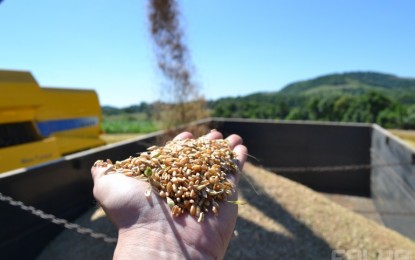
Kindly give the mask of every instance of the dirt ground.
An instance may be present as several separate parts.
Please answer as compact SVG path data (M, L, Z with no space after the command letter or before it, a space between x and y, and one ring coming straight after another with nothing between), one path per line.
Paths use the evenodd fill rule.
M387 130L404 141L408 144L415 148L415 130L403 130L389 129Z
M415 259L415 243L395 232L345 207L341 206L325 196L297 183L247 163L239 187L240 198L248 203L240 206L236 229L237 236L231 239L225 259L331 259L335 250L345 250L336 252L345 254L350 259L358 259L359 254L367 255L367 259L376 259L383 254L390 252L398 252L403 256L411 256L403 259ZM72 231L65 231L54 240L37 259L111 259L115 245L107 244L89 237L80 235ZM95 208L89 211L76 222L82 225L116 238L116 231L100 209ZM252 186L257 190L257 195Z
M143 135L145 134L138 134L132 133L130 134L102 134L100 135L100 139L101 139L107 143L107 144L114 143L130 139L133 139Z

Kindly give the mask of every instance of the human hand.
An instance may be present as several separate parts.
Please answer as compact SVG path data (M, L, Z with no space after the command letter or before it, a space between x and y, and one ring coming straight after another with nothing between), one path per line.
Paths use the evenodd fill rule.
M204 222L198 223L196 218L187 213L177 217L172 217L170 210L165 201L156 194L152 193L149 197L143 196L149 185L149 183L119 174L104 174L109 168L97 167L92 167L92 174L94 181L94 195L110 219L115 224L119 231L118 243L113 258L128 259L169 257L195 259L223 258L236 223L237 213L237 205L221 201L219 214L216 218L213 213L206 214ZM241 171L246 159L247 149L242 143L242 139L236 135L232 135L227 138L239 161L239 168ZM210 139L223 139L222 133L213 131L206 136ZM226 177L236 186L239 181L239 174L230 174ZM178 135L175 139L193 138L192 134L185 132ZM237 200L236 191L227 199L232 200Z

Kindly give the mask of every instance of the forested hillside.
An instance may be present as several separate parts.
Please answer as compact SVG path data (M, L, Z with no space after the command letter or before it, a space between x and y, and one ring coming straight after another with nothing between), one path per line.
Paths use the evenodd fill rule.
M232 118L252 118L294 120L309 120L355 122L377 123L387 128L415 129L415 79L402 78L387 74L371 72L351 72L353 73L334 74L318 77L314 79L293 83L288 85L278 92L261 92L241 97L229 97L207 102L212 116ZM122 115L134 113L140 114L142 118L151 123L153 110L154 104L143 103L120 109L106 106L102 108L106 125L114 125L112 121L108 116Z
M294 120L315 120L332 121L377 123L388 128L415 128L415 79L400 78L392 75L370 72L352 72L354 73L334 74L328 75L305 81L293 83L288 85L278 92L264 93L258 93L242 97L220 99L210 103L213 116L226 117L259 118Z
M352 73L334 74L326 75L309 80L297 82L288 85L281 90L280 93L289 94L311 94L328 91L335 92L339 91L355 93L356 92L361 93L366 90L372 90L388 92L396 96L401 94L415 91L415 79L403 78L397 77L393 75L373 72L350 72Z

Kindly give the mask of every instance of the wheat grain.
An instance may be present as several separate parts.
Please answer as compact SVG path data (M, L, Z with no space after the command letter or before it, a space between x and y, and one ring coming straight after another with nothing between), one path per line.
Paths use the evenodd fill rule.
M218 216L220 208L218 202L225 200L228 196L232 195L233 190L233 186L226 178L226 174L236 174L238 171L238 167L235 162L236 155L230 148L229 141L222 139L210 140L205 137L201 137L197 139L174 140L167 142L165 146L152 146L136 157L130 157L122 161L118 161L114 164L108 158L106 161L100 160L95 163L95 166L112 167L112 170L107 172L107 174L119 173L131 177L135 177L139 179L148 181L155 193L166 200L171 210L172 216L176 217L186 212L193 216L197 217L198 222L204 221L205 213L212 211L215 216Z

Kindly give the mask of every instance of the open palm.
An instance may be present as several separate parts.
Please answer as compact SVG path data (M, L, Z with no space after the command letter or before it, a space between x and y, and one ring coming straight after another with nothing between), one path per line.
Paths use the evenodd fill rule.
M148 257L170 257L198 259L223 258L229 241L232 235L237 216L237 205L225 202L220 203L220 211L217 217L210 213L206 215L204 222L198 223L196 218L187 213L177 217L172 217L169 208L164 200L157 195L153 193L148 197L144 195L150 185L146 182L119 174L111 174L105 175L106 168L100 167L92 167L92 174L94 181L94 196L103 208L107 215L118 228L119 234L117 246L114 257L124 259L132 259ZM242 139L236 135L232 135L227 138L236 154L241 170L246 159L247 149L242 144ZM214 131L206 136L210 139L219 139L223 138L221 133ZM175 139L194 138L190 133L185 132L178 135ZM232 176L228 179L236 185L240 179L238 175ZM237 196L236 191L229 200L235 200Z

